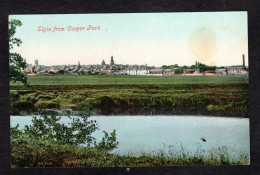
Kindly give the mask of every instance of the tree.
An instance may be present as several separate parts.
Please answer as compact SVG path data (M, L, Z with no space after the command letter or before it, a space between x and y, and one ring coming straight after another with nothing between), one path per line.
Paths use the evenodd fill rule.
M59 70L59 72L58 70L59 74L64 75L65 71L63 70Z
M10 81L17 82L21 82L25 85L27 85L27 78L24 74L23 72L27 65L26 60L19 54L15 52L11 52L15 45L19 47L22 43L23 42L19 39L14 37L14 35L16 32L16 28L21 26L22 24L23 23L19 20L15 19L11 19L9 22L9 29L8 33L9 37L9 73Z
M103 131L104 135L105 135L100 142L96 142L97 139L91 135L95 132L95 131L99 129L97 124L95 120L89 120L89 112L83 111L79 114L81 115L72 117L68 116L63 116L68 123L66 124L60 121L61 117L54 111L48 111L37 117L33 115L32 121L32 125L25 125L25 129L18 129L19 124L15 127L11 127L11 140L17 140L16 144L20 144L24 139L28 137L29 141L36 140L39 142L44 141L48 141L53 143L73 145L79 146L82 144L86 144L86 146L90 148L94 148L106 150L112 150L118 147L118 143L116 137L116 132L115 130L109 134L105 131Z
M78 75L85 75L85 72L84 71L80 71L79 70Z

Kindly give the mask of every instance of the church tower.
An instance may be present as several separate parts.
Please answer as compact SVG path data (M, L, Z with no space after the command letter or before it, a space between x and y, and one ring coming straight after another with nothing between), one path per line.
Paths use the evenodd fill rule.
M102 64L102 68L106 69L106 65L104 60L103 58Z
M114 63L113 56L111 56L110 66L114 66Z
M38 66L38 59L35 59L34 64L35 67Z

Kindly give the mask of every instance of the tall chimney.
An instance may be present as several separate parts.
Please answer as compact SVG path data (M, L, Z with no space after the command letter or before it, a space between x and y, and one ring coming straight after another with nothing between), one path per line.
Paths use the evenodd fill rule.
M245 70L245 56L246 55L242 54L243 66L243 70Z

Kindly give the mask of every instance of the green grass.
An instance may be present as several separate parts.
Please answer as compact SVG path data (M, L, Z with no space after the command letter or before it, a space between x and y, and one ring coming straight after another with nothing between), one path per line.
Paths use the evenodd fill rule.
M226 147L217 148L207 152L207 155L202 155L204 154L203 150L199 150L198 152L192 155L183 149L180 150L172 149L167 152L163 150L150 154L144 153L139 156L134 156L130 154L122 156L120 155L110 153L107 151L98 149L75 146L76 145L60 144L53 142L36 140L32 139L11 140L11 160L12 166L19 167L113 167L146 166L159 166L194 165L247 165L250 161L248 155L241 153L239 157L232 157L229 155Z
M230 83L248 83L248 77L240 77L222 76L218 76L214 77L210 76L193 77L177 76L165 76L161 77L155 76L134 76L114 75L116 76L110 75L96 75L92 76L28 76L28 82L32 85L86 85L115 84L119 85L120 84L203 84L207 83L220 84L225 83L223 84ZM12 86L16 84L11 83Z
M112 76L97 75L95 76L49 76L27 77L31 85L29 87L17 85L10 85L11 114L16 114L22 110L30 112L44 109L57 108L71 108L78 111L82 108L86 108L97 111L106 112L105 114L113 113L115 110L120 111L133 111L137 114L147 109L148 111L157 111L161 110L172 111L174 110L178 115L180 110L182 114L208 115L239 116L248 116L249 88L248 77L229 77L225 76L219 77L160 77L134 76L116 76L116 79Z

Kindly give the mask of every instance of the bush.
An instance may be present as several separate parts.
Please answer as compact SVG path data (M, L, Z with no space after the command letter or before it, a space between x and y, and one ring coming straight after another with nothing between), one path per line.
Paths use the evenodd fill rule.
M36 97L32 95L28 96L25 96L25 98L24 96L25 100L29 101L33 103L36 103L39 99Z
M17 91L13 90L10 90L10 101L13 102L14 102L20 99L20 96Z
M35 104L36 106L36 108L41 109L46 109L59 108L60 106L60 104L56 102L48 101L39 101Z
M114 106L114 101L111 97L107 96L102 96L95 98L92 103L94 107L98 107L102 109L105 108L109 108Z
M34 116L32 120L33 125L26 125L24 130L18 130L19 124L15 127L11 127L11 159L12 164L23 167L33 167L64 166L81 165L84 163L78 161L78 159L85 160L84 165L86 163L86 159L88 156L87 152L94 149L99 154L103 153L108 154L107 150L111 150L117 147L116 136L115 129L110 135L104 131L105 135L100 143L96 143L96 138L92 137L92 133L98 129L96 121L88 119L88 113L83 112L79 117L68 118L72 120L66 125L59 122L62 117L57 117L55 112L50 112L39 117ZM88 145L84 149L79 145L84 143Z
M72 99L71 102L74 103L79 103L83 101L83 99L84 101L86 97L82 95L74 95L73 97L72 95Z
M38 99L43 99L50 100L56 98L56 96L55 95L45 94L40 94L39 96L38 94Z
M23 111L31 111L35 109L35 107L33 103L29 101L23 100L19 100L21 101L14 102L13 107L13 109Z

